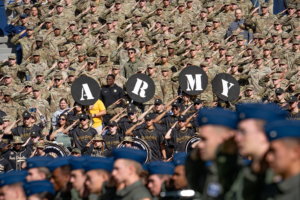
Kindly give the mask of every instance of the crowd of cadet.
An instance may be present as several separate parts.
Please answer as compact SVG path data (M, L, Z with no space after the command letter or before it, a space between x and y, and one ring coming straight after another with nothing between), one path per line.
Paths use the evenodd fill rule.
M23 0L5 4L8 23L5 29L11 36L10 42L16 45L17 53L0 62L0 147L1 151L0 166L0 198L7 200L40 199L153 199L157 198L236 199L300 199L300 145L299 136L300 52L300 6L297 1L289 1L286 11L273 15L273 1L260 2L260 7L255 8L250 0L177 0L114 0L51 0L34 2ZM180 90L178 79L181 70L192 65L201 67L208 76L208 86L200 95L190 95ZM148 101L141 104L131 100L126 91L126 82L133 74L144 73L155 82L155 95ZM71 92L72 83L81 76L91 77L98 83L101 89L99 98L94 105L84 106L74 101ZM241 95L234 101L223 101L216 96L211 85L213 78L220 73L230 74L238 81ZM58 158L45 150L50 145L58 145L63 147L69 156ZM149 145L148 154L138 149L135 143L137 137ZM200 138L190 153L185 153L187 142L193 137ZM172 191L188 191L181 194Z

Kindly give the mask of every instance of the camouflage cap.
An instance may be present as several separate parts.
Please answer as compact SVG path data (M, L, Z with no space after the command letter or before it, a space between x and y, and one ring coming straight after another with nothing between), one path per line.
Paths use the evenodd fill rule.
M111 18L107 18L106 21L107 24L109 24L113 23L113 19Z
M291 36L287 33L283 33L281 36L282 39L286 39L290 37Z
M211 22L206 22L206 26L208 27L212 27L213 25L213 23Z
M259 54L255 56L255 59L258 60L263 59L263 56Z
M299 45L300 44L300 40L293 40L293 44L295 44Z
M8 95L6 96L11 96L13 93L13 91L8 89L3 89L2 92L4 96Z
M71 153L74 153L81 154L81 150L78 148L73 148Z
M155 68L155 66L152 62L151 64L147 64L147 68Z
M161 57L168 57L169 56L167 51L161 53Z
M91 2L90 5L92 7L98 7L98 3L96 2Z
M135 30L139 30L142 29L142 26L139 24L135 25L134 28Z
M69 70L67 74L69 76L75 76L76 75L76 71L72 70Z
M185 41L187 39L191 40L189 39L192 39L192 35L190 34L186 34L184 37Z
M151 40L150 40L146 40L145 45L149 46L154 44L153 43Z
M167 66L162 66L161 69L161 71L169 71L169 67Z
M168 49L176 49L176 46L175 45L171 43L171 44L168 45Z
M228 51L224 54L227 56L234 56L234 53L232 51Z
M238 40L244 40L244 36L243 35L239 35L235 38Z
M278 73L276 73L272 75L272 79L274 80L281 79L281 75Z
M43 88L39 85L33 85L33 91L41 91L42 89Z
M120 65L114 65L113 64L112 69L116 69L119 70L120 69Z
M31 54L34 56L40 56L40 52L39 51L35 51Z
M281 59L279 62L280 65L287 65L288 63L286 59Z
M93 141L104 141L103 137L100 135L96 134L93 139Z
M106 34L102 36L103 41L104 40L108 40L109 38L109 36L110 35Z
M133 140L131 136L125 136L123 142L132 142L133 144Z
M269 4L265 2L263 3L261 3L261 8L264 8L269 7Z
M292 78L291 80L290 78L289 85L293 85L292 86L297 84L298 81L297 78Z
M58 73L54 74L54 79L63 79L63 77L61 73Z
M14 54L10 55L9 54L8 59L10 59L16 60L16 55Z
M276 69L276 73L280 73L285 72L285 68L283 67L279 67Z
M108 57L110 55L106 52L102 51L100 54L100 57Z
M211 58L212 57L212 53L210 52L208 52L204 54L204 58Z
M58 48L59 52L63 51L67 51L67 47L65 46L59 46Z
M196 51L197 49L195 48L197 47L193 45L189 47L189 50L192 51Z
M31 25L27 25L29 26L26 26L26 30L33 30L35 28Z
M200 62L200 67L204 66L202 67L208 67L209 65L209 63L207 62L202 62L201 64Z
M255 89L253 85L249 85L244 89L248 90L252 90L251 91Z

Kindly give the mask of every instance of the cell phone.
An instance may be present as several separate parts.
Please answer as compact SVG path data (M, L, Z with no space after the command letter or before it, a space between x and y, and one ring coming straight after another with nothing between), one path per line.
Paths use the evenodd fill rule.
M36 112L36 108L31 108L30 107L29 112Z

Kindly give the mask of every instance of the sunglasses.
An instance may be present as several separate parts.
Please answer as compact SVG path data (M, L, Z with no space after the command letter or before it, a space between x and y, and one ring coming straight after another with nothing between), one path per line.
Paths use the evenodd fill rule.
M134 115L134 113L128 113L128 116Z
M58 119L64 121L67 119L61 118Z
M55 81L60 81L60 79L56 79L53 81L57 82Z

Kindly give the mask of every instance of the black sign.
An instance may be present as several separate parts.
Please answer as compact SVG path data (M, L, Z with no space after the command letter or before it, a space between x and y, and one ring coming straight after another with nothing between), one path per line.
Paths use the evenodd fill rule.
M132 100L136 102L143 103L148 101L153 98L153 97L155 93L155 85L152 79L148 76L144 74L137 74L130 76L126 84L126 87L127 93Z
M60 145L53 143L46 143L45 146L44 151L47 155L52 157L54 158L68 156L70 153L68 149L61 145Z
M100 88L97 82L92 78L87 76L84 76L77 78L73 83L71 87L71 93L75 101L84 106L92 105L99 99L100 93Z
M204 70L197 66L188 66L181 71L179 75L179 85L184 92L191 95L197 95L203 92L206 88L208 84L208 77Z
M240 87L238 81L232 76L228 74L224 73L221 73L216 75L212 82L212 87L215 94L221 99L225 101L231 101L235 100L239 97L240 91Z
M133 143L131 148L142 150L143 150L147 152L147 158L145 163L149 162L151 159L151 149L147 142L145 140L138 138L134 138L133 136L132 140L133 138ZM125 148L125 144L123 144L123 142L119 144L117 148Z

